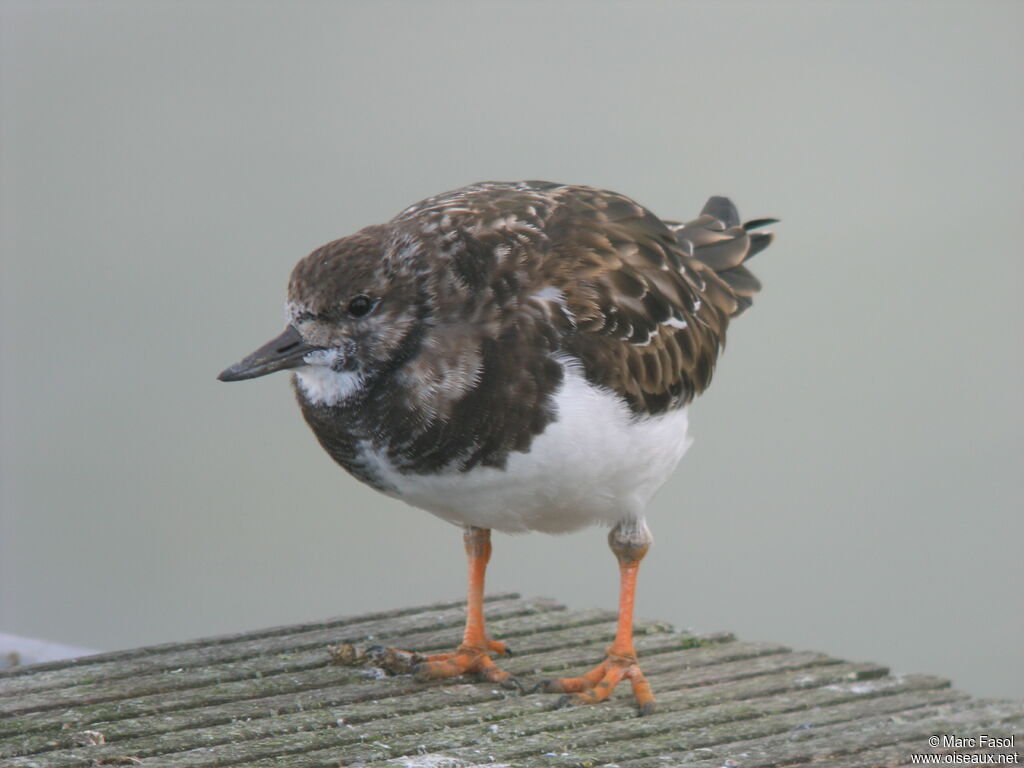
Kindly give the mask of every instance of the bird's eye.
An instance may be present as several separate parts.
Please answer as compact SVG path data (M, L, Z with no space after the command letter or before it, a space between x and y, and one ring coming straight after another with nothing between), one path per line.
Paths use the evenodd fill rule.
M368 314L375 306L375 302L368 296L364 294L359 294L352 298L349 302L347 307L347 311L350 316L354 318L362 317Z

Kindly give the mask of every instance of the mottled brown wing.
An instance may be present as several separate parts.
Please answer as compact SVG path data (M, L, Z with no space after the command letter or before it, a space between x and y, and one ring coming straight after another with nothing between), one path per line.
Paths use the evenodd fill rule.
M549 235L557 224L556 247L570 257L554 260L567 269L557 282L576 321L576 332L566 340L566 348L582 361L588 380L621 394L636 414L656 414L685 404L709 385L730 318L745 309L760 285L742 262L770 242L770 234L748 232L766 220L741 226L734 207L726 198L712 198L698 218L685 224L664 222L632 200L609 191L567 187L559 196L566 213L548 223Z

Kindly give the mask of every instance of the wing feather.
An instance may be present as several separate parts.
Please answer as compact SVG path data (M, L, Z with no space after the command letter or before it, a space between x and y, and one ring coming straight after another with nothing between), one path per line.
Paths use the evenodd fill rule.
M416 221L430 230L456 232L454 243L476 241L480 250L501 255L488 262L488 289L477 292L481 302L489 295L497 300L503 327L533 328L539 318L558 319L549 348L566 352L579 359L589 381L620 394L636 415L650 415L683 405L708 387L730 318L744 311L761 285L743 263L771 243L771 233L750 231L774 221L766 218L742 224L735 207L727 197L711 197L699 216L686 223L664 221L628 197L601 189L530 181L514 183L485 182L426 200L400 213L395 222Z
M770 242L770 233L747 233L734 206L726 197L712 197L700 215L688 223L664 222L628 198L608 191L577 187L564 187L554 192L570 213L563 240L553 244L553 251L562 254L575 278L561 284L569 311L583 319L576 333L566 339L563 346L580 359L590 381L619 393L637 414L653 414L685 404L709 385L716 361L723 346L729 319L747 307L761 284L742 263ZM606 258L610 245L618 259ZM575 264L587 265L585 269L573 271Z

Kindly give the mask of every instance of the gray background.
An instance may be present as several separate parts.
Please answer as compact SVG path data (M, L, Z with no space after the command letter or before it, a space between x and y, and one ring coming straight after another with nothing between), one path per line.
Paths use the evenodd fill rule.
M611 187L670 217L692 216L712 192L732 195L746 217L782 216L777 244L755 261L765 292L734 328L714 385L692 410L695 446L650 509L656 543L642 570L638 613L703 630L720 630L951 677L969 693L1022 696L1021 332L1022 3L298 3L2 3L2 500L0 527L0 630L105 649L458 597L463 591L464 561L458 529L361 487L334 466L306 431L283 376L227 386L214 374L281 330L285 282L293 262L319 244L391 215L426 195L482 179L542 178ZM498 536L488 587L613 608L617 574L600 529L564 538Z

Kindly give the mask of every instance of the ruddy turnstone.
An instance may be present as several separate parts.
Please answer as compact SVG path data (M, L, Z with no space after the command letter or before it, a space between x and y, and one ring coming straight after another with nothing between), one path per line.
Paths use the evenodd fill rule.
M564 694L560 704L605 701L619 681L628 678L641 713L653 711L653 696L639 665L631 634L637 570L652 541L644 508L687 450L687 404L708 386L730 319L747 308L760 285L743 263L771 243L771 233L753 231L775 220L741 221L728 198L711 197L698 217L686 223L662 220L623 194L587 187L528 181L476 184L432 197L406 209L386 224L371 226L320 247L296 264L289 283L285 332L218 376L233 382L291 368L300 410L324 449L353 476L381 491L463 527L470 572L464 641L454 653L429 656L414 671L421 680L472 673L510 688L519 684L491 658L507 654L506 645L486 635L482 600L485 570L491 553L491 531L564 533L597 523L610 526L609 543L619 565L621 579L617 633L604 661L584 676L544 681L541 689Z

